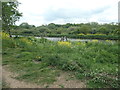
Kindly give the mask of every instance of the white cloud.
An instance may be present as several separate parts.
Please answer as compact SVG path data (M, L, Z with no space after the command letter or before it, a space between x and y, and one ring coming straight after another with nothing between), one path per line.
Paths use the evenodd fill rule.
M23 22L28 22L29 24L33 24L37 26L41 25L42 24L48 24L53 22L56 23L60 24L69 23L73 23L90 22L94 21L99 22L117 22L118 14L118 2L119 0L85 0L17 0L21 3L19 7L20 12L24 13L23 14L23 16L17 24L19 24Z

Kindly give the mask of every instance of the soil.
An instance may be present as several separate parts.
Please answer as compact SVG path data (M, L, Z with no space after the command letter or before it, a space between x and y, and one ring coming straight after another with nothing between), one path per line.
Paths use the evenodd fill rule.
M50 85L39 85L31 83L27 83L27 82L20 81L14 78L17 76L15 73L11 72L10 71L8 68L4 67L2 69L2 73L3 79L7 84L7 86L8 84L10 88L85 88L86 86L84 83L79 80L76 79L72 76L66 72L62 73L61 73L59 77L57 77L57 81Z

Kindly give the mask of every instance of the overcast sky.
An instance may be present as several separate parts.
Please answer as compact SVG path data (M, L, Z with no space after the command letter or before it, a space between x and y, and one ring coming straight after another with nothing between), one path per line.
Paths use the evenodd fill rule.
M18 0L21 4L19 6L19 11L23 13L23 18L22 16L18 23L17 21L17 25L21 24L23 22L29 22L27 23L32 24L38 26L45 24L54 23L58 24L73 23L81 23L92 22L107 23L114 22L118 22L118 1L120 0Z

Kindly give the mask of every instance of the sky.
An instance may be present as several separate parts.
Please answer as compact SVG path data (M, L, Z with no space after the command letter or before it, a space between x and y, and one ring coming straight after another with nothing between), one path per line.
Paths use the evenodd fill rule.
M21 13L22 11L23 15L20 19L16 24L18 25L22 23L23 22L27 22L28 24L37 26L44 25L51 23L59 24L74 23L81 23L94 22L103 23L118 22L118 4L119 0L17 0L21 3L18 8Z

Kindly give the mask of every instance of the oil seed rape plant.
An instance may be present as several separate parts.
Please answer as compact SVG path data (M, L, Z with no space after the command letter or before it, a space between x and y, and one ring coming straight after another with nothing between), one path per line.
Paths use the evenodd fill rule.
M92 40L92 42L98 42L98 40Z
M107 34L96 33L98 34L93 34L87 33L86 35L95 35L93 36L97 35L95 36L100 35L98 36L102 35L106 35ZM86 34L81 33L79 34L77 35L84 35Z
M72 43L65 41L67 42L62 41L58 41L58 45L70 46L71 44Z
M42 58L42 56L36 56L36 59L38 59Z
M82 33L79 33L81 34L77 34L80 35L86 35Z
M110 40L104 40L107 42L113 42Z
M106 35L104 34L99 34L101 33L95 34L89 34L89 33L86 35Z
M82 42L79 42L75 44L78 45L85 46L86 44Z
M8 39L9 38L9 34L2 32L0 32L0 37L3 39Z
M36 61L41 61L42 60L42 56L36 56L35 60L36 58Z

